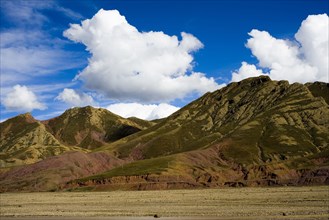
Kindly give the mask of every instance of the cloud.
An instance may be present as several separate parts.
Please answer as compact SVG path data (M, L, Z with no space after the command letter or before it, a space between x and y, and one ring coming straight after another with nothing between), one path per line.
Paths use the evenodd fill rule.
M44 26L54 24L44 15L44 11L54 11L72 18L83 18L76 13L59 5L54 1L44 1L32 0L26 1L18 0L16 1L5 1L1 2L1 8L2 18L5 24L9 24L9 26L1 31L0 35L1 41L0 40L1 60L0 64L1 80L1 87L6 86L12 86L16 84L28 84L30 80L33 80L35 76L54 74L58 73L59 71L77 68L82 66L85 61L81 61L81 52L70 52L65 50L65 46L70 42L53 36L54 32L46 32L49 30L44 30Z
M246 47L250 49L252 54L259 60L258 67L243 62L239 70L232 73L232 81L235 81L254 76L264 74L269 75L272 79L279 80L285 79L291 82L300 82L302 83L316 81L329 82L328 69L328 36L329 19L327 14L323 14L321 15L310 15L302 22L301 26L295 36L295 41L275 38L265 31L261 31L254 29L248 34L252 37L247 42Z
M17 85L15 85L12 90L5 96L2 102L3 104L7 110L23 112L21 111L31 111L35 109L44 110L48 107L41 103L37 100L37 96L30 90L25 86Z
M51 47L46 45L24 45L26 46L21 46L1 47L1 72L7 75L20 74L26 76L26 77L50 73L60 70L73 68L81 65L74 61L77 56L72 53L66 52L60 49ZM73 65L66 62L70 54L73 59ZM16 64L19 63L19 65Z
M14 23L18 25L27 25L27 24L32 27L35 26L40 26L49 19L40 12L40 10L45 9L50 7L50 1L31 1L17 0L15 1L1 1L2 12L4 12L4 16L9 20Z
M310 15L307 19L303 21L301 26L295 36L297 40L301 43L302 47L301 46L300 51L310 65L317 67L318 71L316 77L319 81L329 81L328 76L329 72L328 68L329 56L329 23L329 18L327 14L320 15Z
M88 66L76 77L82 80L87 88L98 91L109 98L124 101L154 102L169 101L178 98L182 98L190 94L197 93L201 94L210 91L220 88L213 78L207 78L204 74L193 72L193 58L192 54L204 46L197 38L190 34L182 32L180 41L177 36L169 36L162 32L140 32L133 26L128 23L125 17L121 15L117 10L106 11L101 9L93 18L82 21L81 25L72 23L70 28L64 32L65 36L73 41L81 43L85 45L87 50L92 54Z
M62 48L65 44L64 40L56 39L41 30L27 30L15 28L0 32L1 58L0 66L1 76L1 86L11 86L19 83L23 83L25 84L36 76L46 76L50 74L55 74L61 71L80 67L85 63L81 59L81 53L66 51Z
M157 119L166 117L179 110L179 108L172 105L167 104L163 103L156 105L155 104L145 105L137 103L116 103L118 104L113 104L108 106L107 109L112 112L126 118L134 116L142 119L149 120Z
M95 103L95 102L91 96L85 93L77 93L75 90L66 88L54 99L64 102L69 105L75 107L85 106L90 105L94 105Z
M43 12L45 10L52 10L60 13L70 18L75 19L80 19L84 17L82 15L67 8L60 6L56 1L52 0L43 1L37 0L16 0L14 1L6 0L1 2L1 8L3 8L4 15L7 19L16 24L20 26L28 26L33 28L42 26L44 23L49 21L49 18L44 15Z
M232 75L232 81L236 82L239 81L240 81L246 78L260 76L258 75L263 75L265 74L261 71L263 70L257 69L257 67L255 65L246 63L247 62L242 62L242 65L237 72L233 72Z

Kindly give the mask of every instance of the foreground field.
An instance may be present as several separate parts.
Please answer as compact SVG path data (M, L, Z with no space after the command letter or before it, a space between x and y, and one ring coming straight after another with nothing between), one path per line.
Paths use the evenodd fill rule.
M168 217L193 216L199 219L213 219L207 217L215 217L215 219L292 219L329 219L329 186L322 186L320 187L284 187L262 188L232 188L193 190L151 191L124 191L102 192L65 192L43 193L11 193L1 194L1 219L7 219L11 217L24 217L33 216L34 220L37 216L44 216L40 219L56 219L65 216L69 219L81 219L82 216L87 217L100 216L104 217L119 216L147 216L143 218L136 219L148 219L154 216L155 214L161 217ZM58 218L49 218L52 216Z

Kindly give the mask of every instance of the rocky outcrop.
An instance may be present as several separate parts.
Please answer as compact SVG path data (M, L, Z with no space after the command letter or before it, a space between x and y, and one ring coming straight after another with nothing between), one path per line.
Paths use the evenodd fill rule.
M314 185L320 185L329 184L329 167L313 170L288 171L290 172L289 176L280 176L272 172L267 172L265 167L257 167L258 171L263 174L257 178L251 178L248 176L249 172L242 175L240 179L230 179L226 176L216 175L212 175L208 173L198 176L194 179L188 176L170 175L166 174L160 175L148 174L150 175L128 176L119 176L108 178L89 178L86 180L74 180L69 182L62 186L61 190L71 190L69 191L80 190L86 188L90 190L119 190L117 189L126 190L164 190L171 189L204 188L233 187L245 187L250 186L254 187L275 186L291 186Z
M71 181L64 185L62 189L78 190L82 187L91 188L94 190L101 190L108 189L115 190L113 189L138 190L157 190L176 189L199 188L203 186L189 178L181 176L152 175L140 175L138 176L120 176L103 179L99 179L77 180Z

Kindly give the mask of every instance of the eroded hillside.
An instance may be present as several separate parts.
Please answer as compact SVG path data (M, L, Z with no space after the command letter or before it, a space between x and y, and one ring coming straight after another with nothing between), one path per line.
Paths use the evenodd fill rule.
M234 185L317 184L329 183L328 173L329 157L329 110L327 100L329 95L326 91L328 84L318 83L304 85L296 83L291 85L286 81L273 81L266 77L257 77L230 84L223 89L207 94L188 105L153 127L130 136L113 143L107 148L100 149L112 151L122 159L129 158L137 161L132 164L127 164L122 169L117 168L102 174L76 181L78 185L87 185L102 180L112 186L121 179L122 182L133 181L132 188L155 188L162 185L153 183L162 182L163 188L169 187L192 187Z
M35 122L50 134L59 145L72 146L95 152L105 158L111 158L108 163L101 159L102 169L91 169L93 172L80 172L88 168L86 164L79 162L83 156L70 157L70 163L58 165L50 158L39 162L49 173L60 172L57 176L70 175L66 182L56 180L54 185L50 177L41 189L48 190L47 185L63 190L151 189L188 188L230 186L306 185L313 184L329 184L329 84L317 82L305 84L290 84L286 81L273 81L265 75L230 84L222 89L204 95L167 118L153 122L147 122L135 118L124 119L105 110L88 107L70 109L57 118L42 122ZM25 190L33 190L30 183L37 179L42 179L43 171L37 170L40 165L36 164L8 171L0 177L0 183L5 186L2 190L13 190L11 182L15 181L15 173L22 173L19 180L25 182ZM97 167L97 158L88 153L88 157L92 167ZM65 154L56 159L66 158ZM27 173L24 169L33 170ZM71 169L71 174L66 173Z
M48 157L58 155L64 153L64 152L82 150L76 147L62 145L52 134L48 132L46 128L43 124L36 120L28 113L27 113L8 120L0 124L1 128L1 137L0 142L1 146L0 150L0 167L8 167L27 164L31 164L44 159Z

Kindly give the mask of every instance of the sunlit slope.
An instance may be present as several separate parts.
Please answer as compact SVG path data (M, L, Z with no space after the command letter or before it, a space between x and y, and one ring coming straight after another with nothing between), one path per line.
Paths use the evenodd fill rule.
M1 128L0 167L10 167L19 165L35 163L48 157L58 155L68 151L80 151L87 152L93 149L107 144L154 125L154 123L135 118L129 119L125 119L104 109L89 107L73 108L66 111L61 115L52 119L44 121L39 121L33 118L30 113L23 114L0 123Z
M123 159L135 160L135 162L126 164L103 173L70 182L68 187L90 187L94 189L119 188L124 184L126 188L137 189L186 188L220 186L291 184L295 185L320 184L329 184L329 110L327 100L329 95L326 91L328 87L326 83L290 84L286 81L273 81L266 77L256 77L247 79L237 83L232 83L220 90L207 94L193 102L151 128L137 133L113 143L109 146L97 149L101 151L106 150L111 152Z
M112 113L105 109L87 106L82 108L73 108L66 111L60 116L43 122L51 133L62 143L66 145L79 147L89 149L94 149L103 145L109 142L112 142L129 135L135 133L152 125L152 124L142 120L137 119L135 120L126 119Z
M329 184L329 127L328 84L319 82L304 84L290 84L286 81L273 81L263 76L232 83L216 92L206 94L165 119L158 120L157 124L134 118L124 119L103 109L97 109L89 107L70 109L57 118L43 122L47 128L59 145L76 146L94 151L91 154L78 153L61 155L55 158L48 158L36 164L15 169L1 175L0 181L4 187L0 191L27 190L67 190L160 189L230 186L306 185L315 184ZM32 182L42 180L38 188L34 189ZM40 123L29 118L26 123ZM25 125L16 132L30 127ZM58 161L67 161L67 163L58 163ZM20 177L16 182L18 173Z
M291 85L286 81L272 81L267 77L258 77L244 80L238 83L231 83L226 87L212 93L208 93L199 99L193 102L172 115L165 120L149 129L145 130L115 142L109 148L100 148L103 150L108 149L113 151L122 158L131 157L138 160L163 156L211 147L219 144L223 146L222 153L227 157L241 164L260 163L284 160L288 158L298 158L328 150L329 136L329 109L326 101L328 94L324 92L313 95L308 86L296 83Z
M0 141L1 145L0 152L0 167L6 167L26 164L30 164L44 159L48 157L61 154L67 151L78 150L82 150L75 147L68 147L61 144L52 134L48 132L46 128L43 124L36 120L28 113L27 114L23 114L8 120L0 124L1 128L1 137Z

